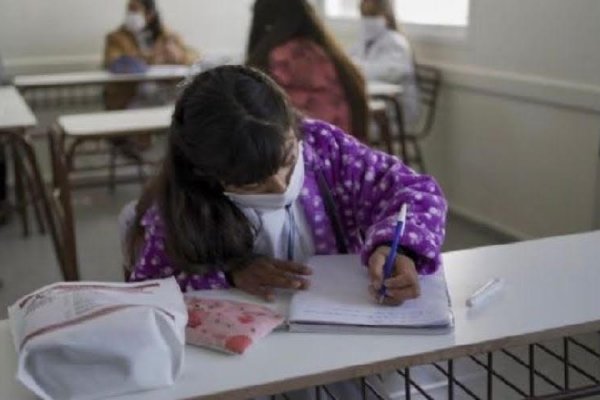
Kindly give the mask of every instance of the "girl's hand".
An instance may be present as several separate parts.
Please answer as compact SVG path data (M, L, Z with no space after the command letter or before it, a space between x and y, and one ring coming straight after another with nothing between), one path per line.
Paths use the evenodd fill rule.
M380 300L379 290L382 284L386 287L386 295L383 299L383 304L392 305L399 305L408 299L412 299L417 298L420 294L420 288L417 271L414 263L412 259L403 255L398 255L395 259L393 276L383 281L383 269L387 256L390 251L390 247L384 246L380 246L373 252L368 261L368 269L371 282L369 288L371 294L378 303Z
M304 277L312 273L311 269L301 264L293 262L274 259L265 257L261 257L256 259L246 266L241 269L233 271L231 275L235 287L270 301L274 299L273 289L278 288L304 290L309 287L310 281Z

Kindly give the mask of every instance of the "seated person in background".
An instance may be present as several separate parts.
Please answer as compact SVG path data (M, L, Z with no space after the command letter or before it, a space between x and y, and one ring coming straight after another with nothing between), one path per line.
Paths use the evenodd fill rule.
M358 253L369 270L370 280L365 282L365 289L373 292L382 285L382 268L388 253L403 250L396 256L394 276L385 282L388 296L383 302L394 305L419 295L418 274L430 274L439 267L447 204L434 178L417 174L393 156L371 149L332 125L321 121L301 118L292 111L285 94L271 79L257 70L240 66L223 66L201 73L185 89L176 104L167 145L167 153L159 172L144 192L137 206L135 218L128 232L126 262L130 267L130 280L137 281L175 276L183 291L234 287L271 300L275 288L303 289L309 284L310 270L302 264L314 254ZM404 203L410 205L405 230L399 249L390 249L398 211Z
M124 23L121 27L107 36L105 44L104 61L104 67L114 72L127 73L145 72L148 65L171 65L175 64L184 65L190 65L198 58L197 54L183 43L179 36L164 27L154 0L129 0L127 12ZM152 103L152 96L158 94L153 85L123 84L113 84L106 87L105 99L106 109L121 109L134 107L140 103L144 103L144 97ZM156 104L160 103L160 99L156 99Z
M420 110L420 105L417 86L415 80L415 68L414 55L408 40L399 30L391 4L389 0L360 0L360 10L362 17L360 39L351 51L352 59L361 69L367 80L400 84L404 87L402 99L405 124L408 128L418 120Z
M368 112L364 78L360 72L326 29L310 4L305 0L257 0L254 5L253 16L247 48L246 63L262 70L272 77L287 93L293 106L307 116L324 120L337 126L363 141L367 139Z

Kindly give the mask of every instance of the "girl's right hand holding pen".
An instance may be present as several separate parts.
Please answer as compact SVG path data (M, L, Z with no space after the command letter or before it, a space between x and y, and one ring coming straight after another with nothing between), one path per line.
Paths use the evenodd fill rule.
M274 301L274 288L292 289L303 290L309 287L310 282L306 277L312 273L311 269L299 263L266 257L260 257L255 259L245 266L230 273L235 287L249 293L263 298L268 301Z
M383 270L386 259L390 251L390 247L384 246L380 246L371 255L368 262L368 266L370 281L369 291L376 301L380 303L380 291L381 285L386 285L385 295L381 302L387 305L401 305L405 300L417 298L420 294L420 288L418 274L413 260L405 255L399 254L395 257L393 273L391 277L385 280Z

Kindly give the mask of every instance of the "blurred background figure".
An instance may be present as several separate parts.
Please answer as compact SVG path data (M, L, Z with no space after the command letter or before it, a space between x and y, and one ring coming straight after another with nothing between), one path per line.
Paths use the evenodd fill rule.
M143 72L151 65L190 65L198 59L198 54L184 43L176 33L172 32L163 25L155 0L130 0L128 4L124 22L119 28L108 35L105 42L104 67L115 73L138 73ZM140 103L144 105L148 103L161 103L161 99L154 98L159 95L156 85L120 84L113 84L106 88L105 99L106 109L121 109L134 107Z
M360 72L326 28L310 4L305 0L257 0L254 5L250 34L247 46L247 64L259 68L271 76L287 93L294 107L307 116L323 120L333 124L363 141L367 138L368 113L364 79Z
M403 94L402 98L404 119L407 128L415 124L420 114L420 104L415 75L415 57L408 38L402 32L396 19L390 0L361 0L360 4L361 22L361 28L359 41L351 51L351 56L354 61L361 69L368 81L378 81L399 84L403 85Z
M198 55L194 50L187 46L177 34L167 29L163 24L155 0L129 0L124 22L118 29L108 34L106 38L104 56L104 67L113 73L142 73L146 71L149 65L190 65L198 59ZM116 110L130 108L138 108L163 105L173 100L174 95L170 93L168 84L159 84L155 82L146 82L142 83L116 83L107 85L104 94L105 108L109 110ZM130 138L111 139L111 143L126 157L138 161L142 160L140 152L148 148L151 144L151 137L140 137L134 139Z

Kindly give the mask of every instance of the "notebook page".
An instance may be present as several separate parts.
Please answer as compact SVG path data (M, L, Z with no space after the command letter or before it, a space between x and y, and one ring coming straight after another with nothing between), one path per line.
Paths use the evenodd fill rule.
M369 280L367 270L361 263L357 255L338 255L334 256L319 256L311 258L307 264L314 270L311 279L311 287L306 291L297 292L293 297L290 306L289 322L375 326L413 327L436 326L444 327L452 324L452 319L444 273L442 268L432 275L420 277L421 295L418 299L405 301L401 306L394 307L384 306L375 303L368 293Z

